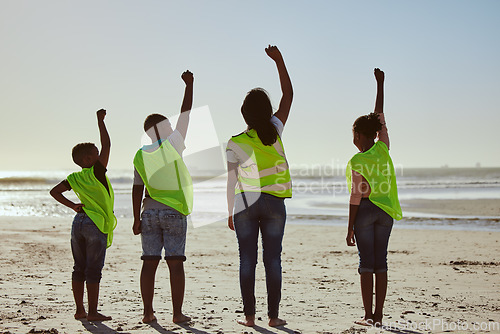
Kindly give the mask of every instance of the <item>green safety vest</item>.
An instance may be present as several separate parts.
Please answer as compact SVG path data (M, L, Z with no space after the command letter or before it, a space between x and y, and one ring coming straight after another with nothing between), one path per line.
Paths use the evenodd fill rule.
M258 137L256 130L252 129L231 138L228 143L226 150L232 150L242 160L238 168L238 181L235 190L235 194L246 192L257 192L266 193L283 198L290 198L292 195L292 186L290 173L282 142L279 136L273 145L264 145Z
M393 219L400 220L403 216L398 197L397 187L394 167L389 152L387 145L381 141L377 141L370 149L365 152L361 152L354 155L347 165L346 171L346 175L349 191L351 191L352 181L352 172L353 170L361 174L369 183L371 189L369 200L390 215Z
M187 168L184 162L179 154L168 140L164 140L161 144L159 148L152 152L144 151L145 147L139 149L134 158L134 166L141 177L151 198L172 208L185 215L189 215L192 211L193 203L193 186L191 177Z
M99 229L103 233L107 234L107 248L111 246L113 239L113 231L118 223L113 211L114 201L114 193L107 176L105 176L109 191L105 187L95 176L94 171L94 166L88 168L84 168L79 172L74 172L67 177L68 182L84 206L83 210Z

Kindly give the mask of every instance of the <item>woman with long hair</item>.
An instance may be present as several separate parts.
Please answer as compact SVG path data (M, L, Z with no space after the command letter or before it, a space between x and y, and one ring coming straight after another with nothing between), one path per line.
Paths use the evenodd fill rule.
M262 236L263 258L266 274L269 326L276 327L287 323L278 317L281 294L282 271L281 264L281 251L286 218L284 199L291 197L291 179L281 137L283 129L288 117L293 97L292 85L282 56L277 47L269 45L265 50L267 54L276 64L281 84L282 96L278 110L274 115L271 103L266 91L260 88L253 89L247 93L240 111L248 127L245 131L231 138L226 149L228 170L227 192L228 214L228 225L230 229L235 230L239 246L240 272L240 285L244 308L245 319L237 321L246 326L255 326L255 270L257 262L258 240L259 230Z

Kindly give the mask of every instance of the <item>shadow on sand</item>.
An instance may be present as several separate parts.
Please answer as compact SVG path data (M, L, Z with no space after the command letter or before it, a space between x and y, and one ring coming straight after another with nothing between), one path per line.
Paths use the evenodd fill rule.
M126 334L131 332L123 331L118 331L111 328L106 325L102 322L97 321L93 322L85 320L80 320L83 326L89 332L95 334ZM301 332L290 329L285 326L276 327L272 330L256 325L256 326L250 328L246 331L255 331L262 334L273 334L280 333L297 334ZM156 321L146 324L157 332L163 334L178 334L178 332L169 330L165 328ZM189 322L188 323L178 324L178 326L183 328L190 333L197 334L212 334L212 333L201 330L191 326ZM394 333L407 334L421 334L418 332L408 331L398 331L390 330ZM242 330L244 331L245 327L242 326Z
M403 327L399 327L387 326L383 325L383 326L379 328L391 333L400 334L422 334L425 332L412 330Z
M99 321L95 321L79 320L88 332L96 334L104 334L119 333L113 329L104 324L103 322ZM124 332L120 331L119 334L124 334L128 332Z
M200 330L196 328L191 326L189 321L185 323L177 324L179 326L183 328L189 332L189 333L200 334L212 334L203 330Z
M153 329L162 334L179 334L176 332L174 332L165 328L156 321L155 321L146 324L149 326Z
M272 331L268 329L260 326L255 325L255 326L247 328L251 331L251 330L254 330L259 333L264 334L270 334L283 333L296 334L301 333L298 331L290 329L285 326L282 326L274 327Z
M252 332L252 330L254 330L259 333L266 334L274 334L284 332L282 333L296 334L300 332L289 329L284 326L282 326L276 327L274 331L272 331L263 327L257 325L253 327L247 327L241 326L242 332ZM178 324L178 325L191 333L198 334L213 334L202 330L200 330L190 326L189 323L185 323L187 324Z

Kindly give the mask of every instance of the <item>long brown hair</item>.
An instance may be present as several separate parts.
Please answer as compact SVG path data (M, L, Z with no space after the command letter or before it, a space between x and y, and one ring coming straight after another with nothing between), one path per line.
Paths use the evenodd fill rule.
M263 88L255 88L248 92L244 100L241 108L241 112L246 123L250 129L255 129L259 138L263 144L268 146L273 144L276 142L278 135L276 129L270 120L273 114L271 102L267 93Z

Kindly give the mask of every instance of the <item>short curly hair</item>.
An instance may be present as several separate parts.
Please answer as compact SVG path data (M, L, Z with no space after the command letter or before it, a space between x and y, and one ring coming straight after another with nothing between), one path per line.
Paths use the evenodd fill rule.
M73 160L77 165L81 166L83 162L83 158L88 155L91 154L92 150L96 147L94 143L86 142L88 143L80 143L74 146L72 150L72 156Z

